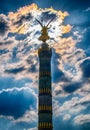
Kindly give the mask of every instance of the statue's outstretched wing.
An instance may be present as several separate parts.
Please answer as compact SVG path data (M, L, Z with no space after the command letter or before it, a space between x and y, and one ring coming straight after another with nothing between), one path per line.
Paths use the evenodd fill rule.
M41 22L37 19L36 20L41 26L43 29L43 26Z
M50 26L48 25L56 18L53 17L48 23L46 26L46 27Z

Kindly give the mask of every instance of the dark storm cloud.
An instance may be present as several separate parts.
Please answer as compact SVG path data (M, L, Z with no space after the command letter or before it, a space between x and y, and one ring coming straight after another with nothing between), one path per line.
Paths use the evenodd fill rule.
M23 24L24 21L29 21L33 18L31 14L29 12L27 15L23 15L19 17L18 15L18 19L20 20L18 20L14 23L13 24L18 26L18 27Z
M9 50L5 49L1 50L0 48L0 55L1 55L5 54L9 52Z
M27 60L25 61L29 64L33 64L34 58L34 56L28 56Z
M18 51L18 48L16 47L14 47L12 51L12 59L15 59L17 55ZM21 68L20 66L19 68L15 68L17 69ZM8 72L7 69L6 71ZM24 68L23 67L23 69L24 69Z
M9 32L8 35L8 37L15 37L16 40L21 41L19 40L23 40L29 35L27 34L23 34L13 33Z
M90 74L90 59L88 59L84 60L80 65L81 70L82 68L82 75L83 81L79 82L80 81L76 82L68 82L70 83L66 82L68 83L62 86L64 87L62 87L64 91L68 93L72 93L76 91L82 87L84 86L82 85L86 82L89 82Z
M15 37L16 40L24 40L27 36L27 34L17 34Z
M27 90L22 90L20 91L14 90L10 92L2 92L0 95L0 115L11 116L15 117L13 118L18 118L22 116L23 116L23 115L26 111L30 109L30 106L35 109L36 105L36 98L33 93Z
M0 15L0 35L6 35L4 34L8 31L9 27L8 23L4 15Z
M90 72L90 59L87 59L83 61L80 65L80 66L82 73L82 79L84 80L74 82L69 80L68 81L67 83L64 83L64 85L61 85L63 90L67 93L72 93L78 90L78 89L82 89L84 85L85 84L89 84ZM59 92L59 90L56 92L57 94L62 93L61 89ZM78 51L77 54L79 53ZM80 60L80 59L79 58L79 60ZM64 82L65 82L65 81L64 80ZM89 91L89 90L88 89L88 91Z
M30 51L32 48L32 46L27 43L25 44L24 45L21 51L23 54L27 54L31 52ZM26 61L29 63L29 56ZM31 58L33 57L31 56L30 56ZM33 58L33 60L34 60L34 59Z
M56 95L62 94L62 90L56 90L55 92L55 96Z
M34 65L30 65L32 66L28 69L28 72L30 72L34 73L38 71L37 69L37 65L35 63Z
M28 73L34 73L38 72L38 67L37 69L38 64L38 60L37 56L29 55L31 56L27 56L29 57L26 59L27 64L30 66L27 70ZM31 48L31 46L26 46L26 50L22 52L27 53Z
M82 111L84 111L83 113L85 114L84 112L85 112L88 113L88 107L90 107L90 101L82 101L84 102L79 103L81 102L75 104L74 107L78 106L79 105L85 106L86 108L86 109ZM85 110L87 109L87 111Z
M35 56L29 56L26 61L30 66L27 71L27 72L31 73L30 72L34 73L38 72L37 65L38 67L38 58ZM33 62L37 61L36 62L36 63ZM29 49L29 48L28 47L28 49Z
M67 84L63 86L63 90L68 93L72 93L78 89L82 87L82 83L80 82L73 82L75 83L70 83L68 84L67 82Z
M86 78L90 78L90 59L86 59L80 66L82 70L83 74L83 77Z
M48 12L42 12L41 16L42 15L41 21L44 22L42 21L47 21L53 18L55 18L56 18L56 14L50 13L50 11L46 11ZM55 20L56 19L54 19L54 20Z
M0 41L0 46L4 45L8 45L13 43L13 41L7 40L9 41L1 42Z
M8 70L5 70L6 73L10 73L15 74L19 73L25 70L25 68L23 66L21 67Z

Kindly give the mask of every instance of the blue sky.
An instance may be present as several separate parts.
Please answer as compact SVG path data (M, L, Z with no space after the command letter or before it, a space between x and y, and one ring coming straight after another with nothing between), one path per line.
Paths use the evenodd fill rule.
M35 18L39 19L45 26L52 17L55 17L54 21L50 25L51 28L48 31L51 40L46 41L53 49L53 53L51 65L52 69L52 83L53 105L53 118L54 130L60 129L67 130L90 130L90 39L89 41L90 33L90 0L44 0L27 0L23 1L19 0L11 1L13 0L3 1L0 0L0 130L37 130L38 116L37 108L38 106L38 78L39 64L37 52L38 49L42 43L37 39L40 35L41 28L39 24L35 20Z

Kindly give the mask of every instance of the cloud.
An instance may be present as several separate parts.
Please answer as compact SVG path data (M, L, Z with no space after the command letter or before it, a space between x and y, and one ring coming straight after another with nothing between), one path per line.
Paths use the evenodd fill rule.
M72 83L67 83L64 85L63 86L63 90L68 93L72 93L78 89L81 88L83 83L81 82L74 82Z
M5 54L9 52L9 50L5 49L1 50L0 51L0 55L1 55Z
M24 70L25 68L23 66L18 68L7 70L4 71L7 73L12 73L16 74Z
M31 128L27 130L37 130L36 126L35 128Z
M4 56L0 57L1 61L0 59L1 68L2 68L0 73L1 73L2 76L9 76L11 75L17 78L19 77L20 78L22 74L23 78L25 77L25 76L29 78L33 76L30 76L32 72L34 76L33 78L33 80L35 76L36 77L38 70L38 59L35 53L30 53L30 49L32 48L31 45L25 44L22 42L20 43L19 41L19 45L17 41L13 42L15 43L9 45L9 44L6 45L7 44L2 44L1 47L2 48L1 53ZM6 47L7 49L8 47L8 51L4 51L5 45ZM31 58L31 63L30 61Z
M34 80L37 75L38 69L38 61L36 57L38 47L39 48L41 44L41 42L37 40L40 35L41 29L39 24L35 21L35 18L42 20L43 17L43 24L46 25L49 20L54 16L55 18L53 22L51 24L52 27L48 30L49 35L58 42L58 45L55 45L53 41L53 47L55 47L56 52L63 55L65 53L64 49L69 50L70 46L71 48L70 52L72 51L74 46L77 43L72 39L74 38L70 37L65 39L63 39L59 37L63 35L62 34L70 32L71 28L72 27L68 24L69 25L63 25L63 22L66 16L68 16L68 14L66 11L64 12L56 10L55 10L52 8L41 9L35 4L30 4L32 5L24 6L24 7L19 9L15 12L10 12L8 15L8 17L10 21L10 26L11 30L9 31L7 40L4 40L1 44L1 46L4 50L6 45L7 49L8 47L9 53L5 56L3 56L3 59L1 62L2 68L1 75L6 76L10 75L19 78L21 77L21 79L23 75L31 78L33 74L33 78ZM64 73L63 73L57 65L57 79L59 82L60 77L59 77L61 74L62 80L67 80L66 76L65 78ZM28 62L32 57L33 54L34 56L34 62L30 63ZM9 41L12 40L13 44L9 45L5 43ZM6 58L7 57L7 62L4 64L3 60L5 60ZM52 41L48 41L50 45L51 42ZM56 75L55 75L53 79L55 79L56 77ZM66 43L67 44L63 46L64 43ZM63 48L59 48L60 45ZM53 76L55 74L54 72Z
M84 62L80 64L81 69L82 69L84 79L85 78L90 78L90 68L89 70L90 66L90 59L87 59L83 61Z
M85 54L84 50L80 49L81 48L77 49L77 47L74 52L69 55L67 55L66 60L65 58L66 63L70 64L72 67L74 65L79 61L85 58L86 58L86 54ZM73 58L72 59L72 57L73 57Z
M11 129L16 130L16 129L19 130L35 130L36 128L36 123L33 123L33 122L29 120L31 122L27 122L23 121L19 122L17 121L16 123L16 119L12 118L14 117L9 116L5 117L7 116L0 116L0 129L9 130L13 130Z
M8 40L4 42L0 42L0 46L11 44L14 42L10 40Z
M27 21L32 19L32 17L30 13L29 12L26 16L24 15L20 16L22 17L18 17L19 20L12 24L17 25L17 28L22 25L24 21Z
M75 94L77 94L81 96L86 97L87 94L89 97L90 90L90 86L89 88L90 84L90 81L86 80L87 81L84 81L82 85L83 85L81 88L76 91L75 90Z
M55 49L57 53L61 54L62 58L63 58L67 55L73 53L73 52L75 48L76 43L78 43L71 37L67 37L69 38L60 38L58 43L53 46Z
M15 120L14 122L18 123L16 122L22 122L33 123L37 123L38 118L38 114L36 110L33 110L33 107L30 111L26 111L26 112L23 116L18 119Z
M39 19L45 26L51 18L56 17L50 25L52 27L48 31L49 36L50 34L51 39L47 42L50 46L54 48L53 52L52 63L52 68L53 90L53 99L54 101L53 106L54 120L60 121L60 125L55 121L55 129L62 129L66 130L71 128L74 130L72 126L75 118L77 118L80 114L87 113L88 111L90 97L89 92L90 90L89 73L85 73L90 71L88 70L89 66L89 59L88 61L86 50L83 50L84 46L88 47L88 53L89 51L89 46L88 42L84 42L82 37L89 37L84 33L88 32L85 29L86 25L85 24L86 16L84 20L82 15L82 18L81 15L76 18L80 21L76 21L74 13L68 17L70 21L65 22L65 18L69 15L67 12L63 12L59 10L55 10L52 8L41 9L35 4L22 7L15 12L9 12L8 16L4 16L9 19L9 24L10 30L8 31L9 28L5 31L7 35L3 38L1 34L0 51L0 75L2 76L0 79L0 98L2 103L0 108L1 112L0 113L5 119L12 120L13 124L12 123L10 127L6 127L10 130L22 130L27 129L27 130L36 128L37 112L36 114L37 102L37 91L38 81L39 63L37 53L38 48L43 44L38 40L40 35L41 29L40 25L35 21L35 18ZM81 29L83 25L85 25L84 30ZM75 27L70 26L75 24ZM13 119L9 119L10 116ZM70 122L70 126L68 125ZM5 129L1 127L0 127L0 128ZM82 46L83 43L83 48Z
M6 130L10 130L10 128L13 124L13 118L9 116L9 117L6 118L5 116L0 116L0 129L2 130L2 129Z
M0 35L4 36L9 29L9 25L8 18L6 15L2 14L0 14Z
M15 78L14 77L10 77L10 76L9 77L0 77L0 83L1 85L0 85L0 91L2 91L3 89L14 88L14 87L21 88L26 86L27 87L28 86L29 87L31 88L31 86L34 87L34 85L32 86L32 80L30 78L26 78L25 77L21 79L18 79L18 80ZM28 84L28 85L27 84ZM27 86L26 85L27 85Z
M71 118L77 117L79 114L79 113L83 113L88 107L90 102L89 99L90 101L90 95L88 91L87 93L86 93L83 95L79 95L79 92L77 96L77 93L73 94L74 95L69 95L65 96L65 92L63 96L64 97L60 97L56 96L53 103L54 116L57 118L58 117L64 118L64 116L68 113L69 114Z
M60 25L63 23L65 17L69 15L68 14L67 12L62 12L59 10L60 11L55 10L52 8L40 9L36 4L32 4L28 6L23 6L25 7L21 8L14 13L12 12L10 12L8 16L11 22L11 32L16 32L21 34L25 34L27 33L31 34L31 38L27 37L28 43L30 39L31 42L35 42L35 37L38 37L35 35L39 33L36 32L41 32L41 30L40 25L36 22L35 18L40 19L44 18L43 19L43 21L44 23L42 24L46 25L47 21L48 19L49 21L52 17L56 17L55 18L52 24L51 31L49 28L49 32L52 38L53 38L52 31L54 35L54 39L57 35L58 37L58 33L61 35L63 34L61 33L66 33L70 31L71 30L71 26L69 25L64 26ZM57 32L57 33L54 33L53 27L54 29L55 27L55 32ZM58 25L60 26L58 29ZM34 35L34 40L33 38Z
M22 34L23 33L24 33L25 28L25 24L23 22L32 18L30 12L32 12L34 9L34 11L38 9L36 8L38 8L36 4L33 4L29 6L25 6L19 9L16 13L10 12L8 16L10 19L12 28L11 26L11 32L18 32Z
M68 114L66 114L63 119L64 120L68 120L72 117Z
M12 29L11 27L11 32L18 32L22 34L23 33L24 33L25 24L22 22L28 19L28 21L30 17L31 19L31 14L29 13L33 10L37 10L37 8L38 8L36 4L33 4L29 6L25 6L19 9L16 13L10 12L8 16L10 18Z
M81 124L90 123L90 114L82 114L80 115L75 118L74 119L74 123L77 124Z
M26 111L32 108L35 109L36 107L36 97L35 92L31 89L27 88L29 89L25 89L21 88L22 89L12 88L14 89L3 90L1 94L0 92L0 103L1 101L0 108L0 114L3 115L8 116L12 116L16 119L22 116L23 116L23 113L24 115Z
M58 56L54 57L54 62L53 66L55 63L55 67L53 68L58 67L59 71L58 69L58 74L60 70L62 73L62 75L59 75L59 82L63 82L64 81L63 85L61 86L74 86L69 88L73 90L71 91L74 91L74 89L78 89L81 85L82 86L83 81L82 80L82 76L83 78L82 73L83 73L80 67L80 62L81 64L84 59L85 61L86 56L85 52L81 49L74 48L70 49L73 51L67 53L65 52L66 53L62 55L58 54L57 50L56 53L57 51L57 55ZM75 84L79 85L77 86L79 87L75 87ZM55 70L57 69L53 70L53 71L57 71ZM61 49L59 52L60 54ZM64 87L67 88L69 87ZM56 64L55 62L56 60Z

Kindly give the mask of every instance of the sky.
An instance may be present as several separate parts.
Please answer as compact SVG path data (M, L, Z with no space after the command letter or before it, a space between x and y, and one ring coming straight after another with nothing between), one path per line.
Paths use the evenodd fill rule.
M55 19L50 23L49 27L48 34L50 38L47 42L50 47L52 47L53 54L51 63L52 77L52 84L53 106L53 124L54 130L89 130L90 128L90 39L90 0L14 0L0 0L0 130L37 130L38 118L38 89L39 67L39 61L37 53L39 48L42 43L38 38L40 37L42 28L36 20L37 19L42 22L43 25L47 25L47 23L53 18Z

